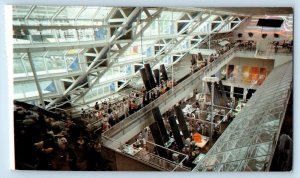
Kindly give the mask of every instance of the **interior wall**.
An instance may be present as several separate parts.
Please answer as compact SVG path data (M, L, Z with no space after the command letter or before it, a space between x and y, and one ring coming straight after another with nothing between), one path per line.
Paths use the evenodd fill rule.
M159 170L151 166L134 159L131 158L122 153L118 152L104 146L103 146L101 150L101 154L103 158L109 161L110 161L109 166L112 171L157 171Z
M248 66L253 67L258 67L262 68L263 67L267 69L267 74L268 74L273 70L274 66L274 60L272 59L267 59L269 60L264 59L252 58L245 58L237 57L233 59L227 64L227 66L230 65Z
M228 80L229 83L229 81L234 83L234 85L238 84L238 86L243 86L243 88L247 88L253 85L252 81L256 81L259 86L274 68L274 60L270 59L247 58L246 58L236 57L230 61L223 70L227 70L222 72L225 73L226 71L226 79L224 82L225 86Z
M109 161L110 163L109 162L109 167L110 167L112 171L117 171L115 151L111 149L104 146L102 146L101 149L101 155L104 159Z
M116 164L118 172L119 171L158 171L158 170L148 165L137 160L131 158L121 153L117 152L115 152L116 160Z

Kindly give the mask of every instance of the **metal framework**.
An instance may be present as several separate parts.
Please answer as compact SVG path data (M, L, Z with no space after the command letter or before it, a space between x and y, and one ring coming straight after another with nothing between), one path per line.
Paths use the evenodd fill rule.
M184 10L180 8L160 8L124 7L120 8L116 7L104 7L48 6L14 6L13 10L14 47L14 54L23 54L21 58L14 57L20 61L20 65L25 69L26 75L15 76L14 83L21 84L25 82L34 81L34 77L29 72L34 71L28 65L26 60L31 54L33 63L36 66L37 60L35 54L42 53L44 63L42 69L37 68L37 77L39 81L54 81L57 92L40 96L34 96L28 97L28 100L39 99L42 105L44 100L50 102L45 108L51 108L68 102L73 103L77 102L86 96L93 88L108 84L111 82L123 80L126 84L133 79L137 74L122 76L99 83L102 77L106 75L106 72L119 66L132 65L137 62L148 61L153 66L161 61L167 56L179 56L179 60L166 66L171 66L181 59L190 50L205 42L210 37L220 32L225 26L229 26L237 16L239 20L234 22L236 25L225 32L229 32L236 28L245 18L241 18L236 14L231 13L227 15L214 11L198 8L188 8ZM163 45L157 53L147 57L141 57L122 62L118 61L126 53L134 47L139 40L143 41L154 40L154 45ZM49 70L49 62L57 57L49 55L63 50L65 51L63 57L65 69L61 72L38 72L44 69ZM157 34L153 36L144 36L144 32L154 27L158 31L165 27L163 22L167 22L172 26L172 33ZM195 31L202 25L217 18L221 19L218 26L205 33ZM66 58L70 52L74 56L73 59L77 59L80 67L77 71L70 71ZM196 43L192 43L187 49L180 49L180 45L187 41L188 42L195 41L196 36ZM98 38L97 36L98 31L105 32L103 37ZM165 12L172 13L172 18L166 19ZM69 82L69 86L63 86L62 82ZM181 14L173 19L173 13ZM176 30L178 24L184 26L180 29ZM20 98L24 101L27 98ZM40 13L43 11L47 13Z

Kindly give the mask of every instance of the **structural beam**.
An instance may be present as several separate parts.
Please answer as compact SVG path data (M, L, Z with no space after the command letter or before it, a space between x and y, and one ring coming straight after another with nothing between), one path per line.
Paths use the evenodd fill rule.
M102 56L106 54L110 47L111 49L112 45L109 45L104 47L101 50L98 55L93 61L90 65L87 70L87 73L77 79L64 93L61 97L56 99L47 106L48 107L52 106L55 103L60 101L74 89L83 79L84 78L88 75L90 71L99 65L99 61L102 57ZM131 13L127 19L127 21L123 22L124 27L119 27L111 37L109 41L110 43L111 44L118 39L116 38L119 37L122 33L124 28L125 30L127 26L131 26L133 22L137 19L139 13L141 13L140 8L135 8ZM94 84L97 80L98 79L100 79L108 69L108 67L105 71L98 75L98 76L96 80L94 80ZM109 63L109 67L111 67L114 62L112 59ZM82 98L88 91L88 90L81 96Z
M91 28L96 29L94 28L109 27L114 27L116 28L124 26L122 25L100 25L102 26L96 25L58 25L52 24L54 25L13 25L13 29L34 29L39 31L42 30L56 29L59 30L77 29L86 29Z
M29 18L32 13L37 6L38 5L35 5L31 6L31 7L29 11L25 17L25 19L24 17L25 21Z
M148 22L133 38L132 41L119 50L117 54L114 58L118 58L123 55L125 51L131 47L131 46L143 33L160 15L163 10L163 8L161 8L156 12L151 16L152 17L147 18ZM97 82L105 73L110 67L115 66L116 62L113 60L112 60L108 67L105 70L105 71L99 74L94 82L91 83L90 87L74 100L74 102L78 101L80 98L84 97L87 93Z
M45 106L43 94L42 89L41 89L37 73L36 74L36 70L34 64L32 60L32 56L31 53L27 52L29 53L27 53L31 69L32 69L33 74L35 83L40 97L40 101L41 103L43 108L45 108Z
M129 43L133 40L118 40L112 43L102 40L103 41L83 41L79 43L77 42L69 42L51 43L31 44L25 44L27 45L21 44L15 44L13 45L13 49L15 53L30 52L36 52L49 51L66 50L73 49L90 48L107 46L111 44L116 44Z

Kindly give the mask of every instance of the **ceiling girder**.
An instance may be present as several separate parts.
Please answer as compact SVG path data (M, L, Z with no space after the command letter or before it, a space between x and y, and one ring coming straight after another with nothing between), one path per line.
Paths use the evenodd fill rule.
M98 60L101 59L102 56L105 55L108 50L112 45L110 45L102 48L98 55L93 61L88 68L86 73L80 77L65 91L61 97L57 98L53 101L46 106L48 107L50 107L54 104L61 101L65 96L69 95L74 88L76 88L77 84L81 82L84 78L88 76L89 72L97 66ZM113 43L122 32L123 29L126 29L126 27L131 25L138 17L138 14L141 13L141 9L139 8L135 8L128 17L125 22L123 22L124 27L119 27L118 30L116 30L115 34L112 35L109 41L111 42L109 43ZM105 70L99 74L97 78L100 79L109 68L113 65L114 61L110 61ZM97 80L96 80L88 87L92 88L95 84ZM123 48L124 50L120 50L119 56L120 55L125 51L124 46ZM82 96L84 96L87 92L86 90ZM125 48L127 48L131 45L126 45ZM163 10L161 8L159 13ZM149 26L148 24L147 28Z

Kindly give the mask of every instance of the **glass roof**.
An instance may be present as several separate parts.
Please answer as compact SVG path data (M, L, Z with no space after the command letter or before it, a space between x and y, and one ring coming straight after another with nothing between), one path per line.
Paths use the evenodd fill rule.
M14 6L13 9L13 17L16 18L25 18L27 14L28 14L31 8L31 6L27 5L17 5L19 6Z
M78 18L79 19L88 19L90 20L95 14L99 8L100 7L87 7L80 15Z
M101 7L100 10L95 17L95 19L105 19L112 9L112 7Z
M55 6L37 6L30 15L30 18L46 19L50 19L54 16L57 11L58 11L59 7Z
M68 77L65 72L69 70L68 66L72 64L73 70L77 72L80 69L78 59L87 58L88 60L80 60L80 66L90 67L89 65L97 54L96 50L101 50L101 47L114 38L112 32L118 28L123 30L124 36L126 34L124 29L129 30L125 39L129 38L134 41L129 43L118 43L123 39L118 37L113 43L111 49L112 53L117 53L124 50L123 54L118 55L119 61L123 62L128 59L127 63L133 62L145 59L142 57L147 57L149 62L154 59L158 51L154 51L157 44L162 45L159 50L168 50L172 47L170 42L173 38L177 38L176 31L178 20L189 20L200 12L192 12L165 10L160 11L160 8L145 7L141 15L130 7L109 7L87 6L70 6L20 5L13 6L14 28L14 44L16 47L14 53L14 61L16 64L14 68L15 73L14 77L19 80L23 77L32 76L32 71L28 61L27 53L23 53L24 49L28 47L24 43L29 44L31 55L39 76L48 77L52 77L47 73L61 73L61 78ZM124 23L129 25L125 28L118 23L110 23L109 15L115 9L123 13L128 17L133 13L132 18L133 23ZM183 40L182 44L177 45L180 48L189 41ZM141 28L145 28L141 37L138 32ZM163 58L164 61L167 57L171 62L171 54ZM124 18L122 21L132 20L130 18ZM139 21L141 17L148 20ZM189 39L189 34L186 34L185 38ZM149 22L153 23L148 26L146 26ZM111 28L110 25L118 25ZM152 17L148 14L155 15ZM133 36L136 32L137 36ZM183 48L187 51L187 47ZM114 44L115 42L120 44Z
M60 13L59 14L56 18L57 19L64 19L62 20L69 19L75 19L78 14L83 7L77 6L69 6L67 7Z
M273 143L277 136L284 114L289 97L289 92L291 88L292 76L292 62L289 62L274 69L260 88L256 92L240 113L227 128L211 149L203 160L192 170L194 171L263 171L267 169L274 147Z
M178 20L178 18L184 13L180 12L177 12L166 11L162 12L162 13L159 19L160 20Z

